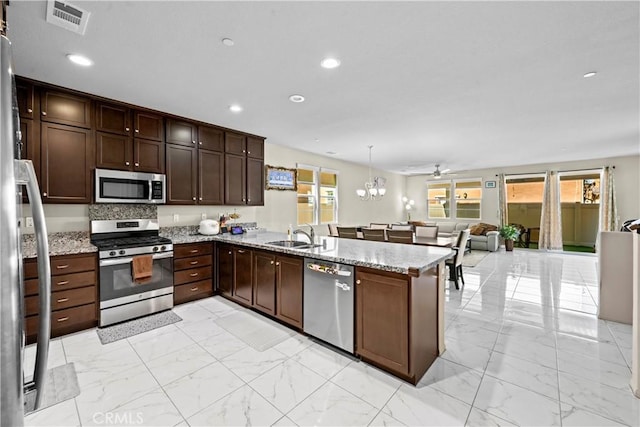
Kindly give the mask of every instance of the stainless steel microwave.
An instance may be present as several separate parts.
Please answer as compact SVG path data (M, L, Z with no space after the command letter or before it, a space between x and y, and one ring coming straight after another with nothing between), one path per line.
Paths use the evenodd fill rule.
M95 169L95 203L129 203L152 204L163 204L166 200L166 176L163 174L157 174L123 171Z

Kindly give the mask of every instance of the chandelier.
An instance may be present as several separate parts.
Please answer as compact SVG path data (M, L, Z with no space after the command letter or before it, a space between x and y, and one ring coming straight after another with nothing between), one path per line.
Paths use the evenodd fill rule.
M371 150L373 146L369 144L369 180L364 183L364 189L361 188L356 190L357 195L359 196L361 200L378 200L384 196L386 192L386 188L384 186L386 182L386 179L382 177L372 177L371 170Z

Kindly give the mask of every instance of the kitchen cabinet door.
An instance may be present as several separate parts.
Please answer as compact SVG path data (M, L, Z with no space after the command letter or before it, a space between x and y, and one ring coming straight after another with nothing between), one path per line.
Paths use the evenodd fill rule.
M129 136L132 134L131 129L131 110L125 106L100 102L96 102L96 130L100 132L106 132L116 134Z
M133 143L131 138L125 135L121 135L102 132L96 132L96 167L101 168L123 170L133 170Z
M165 173L165 144L162 142L138 138L134 138L133 143L133 153L134 159L133 170L137 172L142 172L157 173L161 174Z
M254 251L253 258L253 307L265 313L275 316L276 312L276 257L273 253L261 251Z
M276 288L276 298L277 304L276 317L285 322L299 329L303 329L303 259L298 257L278 256L276 262L277 275Z
M166 153L167 159L166 163L167 175L167 204L196 204L197 166L197 151L196 147L187 147L178 145L166 144Z
M225 132L225 152L244 156L246 155L246 138L244 135L231 132Z
M91 172L94 161L94 147L91 130L44 122L41 125L41 189L44 202L53 203L81 203L86 204L90 203L92 198L91 185Z
M166 119L166 143L169 143L187 146L196 146L198 137L197 132L197 126L190 122L174 119Z
M91 99L77 96L67 93L50 90L44 90L41 95L41 120L43 121L85 128L91 128Z
M246 156L225 153L225 160L224 170L225 178L225 190L224 194L225 200L225 204L232 205L244 205L246 202Z
M385 274L377 274L356 270L356 354L401 374L409 375L409 284L407 280Z
M34 88L32 84L21 80L16 78L16 92L20 118L25 119L34 119L34 103L35 99L34 96Z
M199 148L204 150L220 152L224 152L224 130L210 126L198 126L198 134Z
M249 306L253 304L252 269L252 251L248 249L234 247L234 271L233 294L234 299Z
M199 197L198 203L204 205L220 205L224 204L224 155L220 152L215 152L198 149L198 179Z
M143 111L134 111L134 136L138 138L142 138L150 140L164 142L164 135L163 116Z
M252 137L247 137L246 143L247 145L247 157L252 158L260 159L264 159L264 139L260 138Z
M264 205L264 161L261 159L247 158L246 175L247 194L246 203L248 205L260 206Z
M233 282L234 276L233 271L234 263L233 248L228 245L218 245L218 289L223 296L232 297Z
M39 142L39 133L34 130L34 120L20 120L21 141L20 154L21 159L28 159L32 161L39 184L40 182L40 166L39 153L40 149ZM22 195L23 203L28 203L28 198L26 188L22 188Z

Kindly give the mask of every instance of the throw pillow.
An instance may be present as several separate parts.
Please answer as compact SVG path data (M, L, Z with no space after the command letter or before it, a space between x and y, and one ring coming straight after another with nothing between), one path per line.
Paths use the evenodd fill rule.
M498 227L494 225L482 223L484 224L482 224L484 228L482 235L486 235L487 232L492 231L498 231Z
M485 231L485 229L484 224L480 223L478 224L476 224L471 227L470 228L470 235L481 236L479 235L484 235Z

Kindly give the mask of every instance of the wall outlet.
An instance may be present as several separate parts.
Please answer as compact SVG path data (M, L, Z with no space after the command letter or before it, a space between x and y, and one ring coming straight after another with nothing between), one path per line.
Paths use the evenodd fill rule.
M26 217L25 220L26 223L25 224L26 227L32 227L34 226L33 222L33 218L31 217Z
M173 220L174 224L175 222L179 222L179 214L173 214Z
M207 219L207 215L206 213L202 213L201 216L201 220L205 220Z

